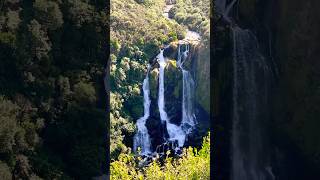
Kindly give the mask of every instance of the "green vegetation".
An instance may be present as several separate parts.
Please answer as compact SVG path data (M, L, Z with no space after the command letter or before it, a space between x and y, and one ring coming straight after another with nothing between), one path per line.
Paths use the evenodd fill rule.
M127 152L127 146L131 147L133 137L135 130L135 121L143 115L143 100L141 88L143 80L146 74L148 61L158 54L160 46L166 43L183 38L185 29L174 21L170 21L162 16L163 11L162 7L165 5L165 1L161 0L147 1L137 1L131 0L127 1L115 0L111 4L110 23L111 45L111 63L110 67L111 85L111 94L110 99L111 112L110 119L111 129L110 134L111 138L111 159L116 159L121 152Z
M0 91L0 179L89 179L94 176L99 176L105 172L105 165L106 129L105 96L101 82L103 77L103 67L107 58L104 46L107 42L107 17L106 2L101 0L68 0L64 1L46 0L23 1L11 0L5 0L0 3Z
M165 179L172 180L199 179L210 179L210 134L203 139L202 147L199 151L195 148L190 147L183 150L183 154L181 158L174 158L170 157L170 152L167 152L167 157L165 158L165 162L161 164L159 160L155 160L146 167L140 167L138 163L141 159L130 154L120 154L119 160L115 161L111 163L111 179L144 179L161 180Z
M183 24L188 27L189 30L195 31L199 33L203 36L203 38L208 40L209 42L210 32L210 1L208 0L177 0L177 4L169 11L169 17L175 19L178 23Z
M209 38L209 1L189 2L185 6L183 1L179 1L175 10L177 12L189 10L185 14L190 13L191 17L182 21L169 20L162 15L165 4L165 0L148 0L150 1L130 0L126 1L120 0L111 1L110 27L111 40L110 44L111 52L110 58L111 62L110 68L111 88L110 104L111 108L110 120L111 160L111 179L184 179L188 178L199 179L210 179L209 172L209 151L210 147L209 137L204 138L203 148L199 151L192 147L184 149L183 157L179 158L172 158L168 153L164 163L159 159L146 166L140 166L141 157L137 157L131 153L131 149L135 132L135 123L137 119L143 115L143 99L141 87L147 71L147 65L158 53L160 47L164 44L177 41L184 38L187 27L193 30L199 31L203 35L207 35L207 41ZM177 99L179 95L179 87L174 88L179 77L177 74L175 61L170 61L170 65L167 66L166 83L171 84L175 93ZM156 99L157 93L157 83L158 73L156 68L150 71L150 97ZM201 17L193 19L200 12ZM199 6L199 8L193 8L192 5ZM201 24L201 29L197 26ZM182 85L180 81L180 87L180 91ZM191 13L192 9L196 10Z

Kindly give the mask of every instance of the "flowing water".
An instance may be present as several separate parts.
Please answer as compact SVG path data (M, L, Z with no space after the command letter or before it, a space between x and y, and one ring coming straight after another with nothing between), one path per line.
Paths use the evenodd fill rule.
M274 179L268 160L267 146L264 135L263 123L267 115L265 109L267 106L265 98L267 95L267 85L270 69L265 60L265 59L259 52L257 39L251 31L242 29L238 27L232 28L233 34L233 108L232 131L232 180L268 180Z
M235 24L229 16L230 12L234 7L237 1L238 0L233 0L228 4L226 4L226 0L219 0L218 8L224 19L232 24L233 48L233 97L232 116L231 159L231 180L274 180L275 178L270 163L265 125L268 118L267 102L268 90L268 82L270 81L271 69L264 58L259 51L258 41L255 35L249 30L245 30L235 25Z
M150 114L150 107L151 101L149 95L150 95L149 80L149 75L150 65L148 65L147 75L146 76L143 82L143 86L144 108L144 116L137 120L137 123L136 123L138 131L137 132L134 137L134 151L137 152L137 148L140 147L141 149L141 154L146 155L150 153L151 153L150 147L151 145L150 138L148 132L148 130L145 124L146 124L146 120L147 120Z
M183 79L183 83L182 104L182 117L181 126L185 133L187 134L191 133L191 132L194 127L196 123L196 120L194 112L194 93L195 85L194 81L190 72L183 68L183 64L188 56L189 50L189 44L179 44L178 49L178 53L177 64L182 71ZM181 54L181 46L184 45L185 49Z
M158 105L160 116L161 121L164 122L164 121L166 122L168 121L168 117L166 112L165 109L164 92L164 70L166 65L166 61L163 55L163 51L165 50L160 50L160 52L157 57L158 58L158 62L160 67L159 68L159 84L158 101Z
M160 118L162 122L162 123L166 123L167 132L168 132L170 141L178 141L179 148L180 146L181 148L184 144L185 140L185 134L181 127L174 124L170 123L170 121L165 110L165 106L164 89L164 71L166 64L166 60L163 55L163 50L160 50L160 52L158 56L157 55L159 66L160 64L159 71L159 87L158 102L158 106L160 114Z

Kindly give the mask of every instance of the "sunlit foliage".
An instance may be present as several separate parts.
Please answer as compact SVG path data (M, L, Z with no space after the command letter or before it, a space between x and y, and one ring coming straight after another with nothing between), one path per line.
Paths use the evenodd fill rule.
M160 163L159 160L155 160L145 167L141 167L139 164L140 157L136 157L132 155L128 154L120 154L118 160L111 163L111 179L137 179L164 180L162 179L175 180L183 180L187 179L204 180L210 179L210 134L203 139L202 147L199 151L195 148L190 147L183 150L182 157L178 158L174 158L170 157L170 153L168 152L163 164Z

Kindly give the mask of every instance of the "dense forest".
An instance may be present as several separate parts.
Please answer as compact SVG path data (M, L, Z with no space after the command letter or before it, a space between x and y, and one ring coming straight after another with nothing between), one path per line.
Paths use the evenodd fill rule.
M105 96L103 84L103 68L107 59L108 15L107 1L101 0L37 0L31 1L9 0L0 0L0 142L0 179L6 180L15 179L88 179L92 177L99 176L106 172L106 127Z

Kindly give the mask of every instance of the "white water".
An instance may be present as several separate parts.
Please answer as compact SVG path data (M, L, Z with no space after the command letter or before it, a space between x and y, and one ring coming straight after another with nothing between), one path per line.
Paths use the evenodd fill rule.
M183 78L183 84L182 105L182 116L181 127L184 131L188 135L192 130L196 123L196 119L195 117L193 104L194 96L194 92L195 86L194 81L190 72L183 68L183 64L185 61L188 55L189 51L189 44L183 44L179 44L178 49L178 53L177 64L180 68L182 70ZM181 53L181 45L185 45L185 50Z
M170 121L165 110L165 101L164 92L165 88L164 79L164 72L166 64L166 60L163 55L164 50L160 50L160 52L157 56L158 61L159 65L159 79L158 102L158 107L160 115L161 122L166 124L166 128L169 136L168 140L172 142L177 142L179 147L183 147L186 138L186 134L189 134L195 124L195 116L193 112L194 82L190 73L182 67L183 64L182 59L183 61L187 58L189 51L189 45L187 45L185 50L181 55L180 48L180 43L179 45L178 60L178 64L181 69L183 73L183 88L182 119L180 127L170 122ZM149 154L151 152L150 148L151 144L149 135L145 124L150 114L149 109L150 109L149 86L149 82L148 75L150 66L148 68L148 72L146 77L143 82L144 100L144 116L140 118L137 122L138 131L134 138L134 150L136 151L139 146L141 149L141 153L145 155ZM200 35L195 32L187 30L187 34L184 41L200 41ZM174 6L170 0L169 5L166 5L163 15L168 18L168 13L170 9ZM176 150L176 146L171 148ZM175 143L172 143L172 146L174 146Z
M275 178L268 160L268 156L266 143L263 137L263 128L261 123L263 115L265 104L260 96L266 96L267 90L266 82L268 81L268 74L269 68L264 58L259 52L258 42L255 35L250 30L244 30L237 26L232 26L233 40L233 92L232 135L231 139L232 151L231 150L232 161L231 180L274 180ZM233 0L231 3L227 5L225 0L221 0L219 6L219 7L224 18L229 22L231 22L229 14L238 0ZM264 87L257 83L258 78L264 82Z
M165 50L160 50L160 52L157 57L158 58L158 62L160 66L159 69L159 84L158 101L158 105L160 116L161 121L168 121L168 117L166 112L165 109L164 92L164 70L166 65L166 61L163 55L163 51Z
M136 123L138 130L134 137L134 151L136 152L139 146L141 149L141 154L146 155L150 153L151 153L150 147L151 145L150 138L149 136L147 127L145 126L146 122L146 121L150 115L150 107L151 101L149 95L150 95L149 80L149 75L150 65L148 65L148 69L146 77L143 82L143 87L144 107L144 116L137 120L137 123Z
M163 55L163 50L160 50L160 52L157 57L158 58L158 62L160 66L159 69L159 88L158 101L158 105L160 116L161 121L166 123L167 132L168 132L170 141L178 141L179 148L180 146L181 148L184 144L185 140L185 134L183 130L178 126L174 124L170 123L170 121L165 110L165 106L164 89L164 70L166 65L166 61Z
M183 93L182 112L182 126L186 128L182 128L187 132L185 133L189 134L194 126L195 126L196 122L195 123L196 120L194 112L193 102L194 92L194 82L191 75L189 71L182 69L183 75ZM189 125L191 127L189 127L185 125Z

